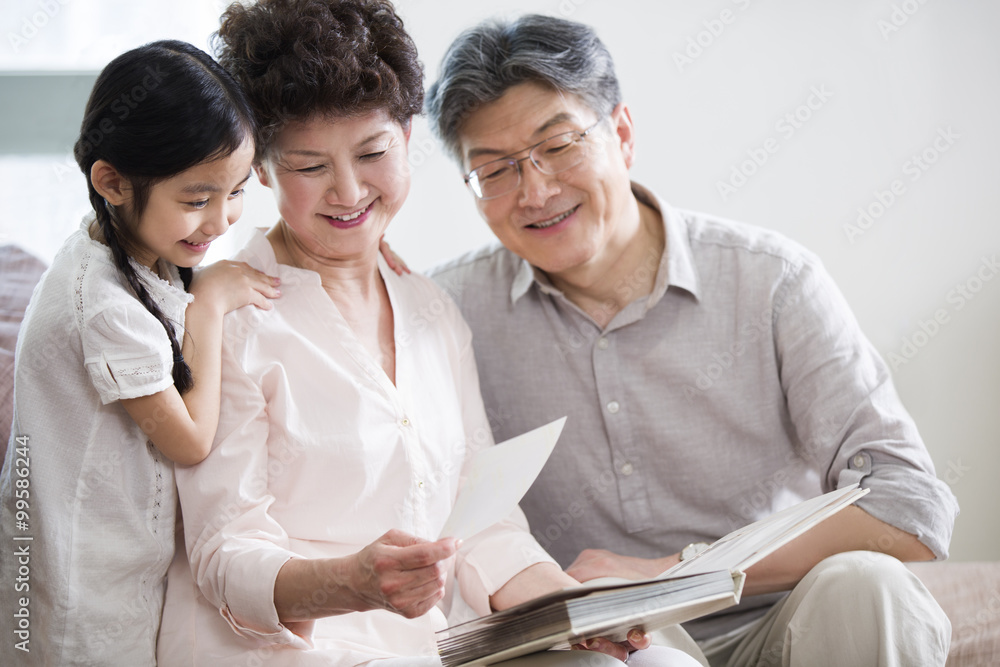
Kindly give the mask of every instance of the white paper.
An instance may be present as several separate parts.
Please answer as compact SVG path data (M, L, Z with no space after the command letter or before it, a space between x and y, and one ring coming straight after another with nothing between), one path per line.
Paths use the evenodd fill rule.
M565 417L477 453L469 465L468 474L451 513L439 537L454 537L466 539L506 518L515 508L534 481L552 452L566 421Z

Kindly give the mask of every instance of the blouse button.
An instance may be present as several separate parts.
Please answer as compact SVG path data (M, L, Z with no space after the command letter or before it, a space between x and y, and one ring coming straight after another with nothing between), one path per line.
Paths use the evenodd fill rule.
M619 411L620 407L619 403L616 401L612 401L607 404L608 411L612 414L616 414Z
M609 348L609 343L608 338L602 337L597 340L597 347L601 350L605 350Z
M853 460L854 466L859 469L863 468L865 464L865 457L861 454L857 454Z
M621 473L625 476L630 476L634 471L634 466L630 462L626 462L620 469Z
M408 426L410 423L409 419L404 417L404 418L401 419L400 424L404 426Z

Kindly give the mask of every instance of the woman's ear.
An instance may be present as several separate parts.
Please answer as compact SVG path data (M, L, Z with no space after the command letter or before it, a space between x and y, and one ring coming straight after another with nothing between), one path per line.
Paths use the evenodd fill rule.
M114 166L103 160L98 160L91 166L90 179L95 189L107 202L115 206L120 206L129 199L130 186L127 180L117 170Z

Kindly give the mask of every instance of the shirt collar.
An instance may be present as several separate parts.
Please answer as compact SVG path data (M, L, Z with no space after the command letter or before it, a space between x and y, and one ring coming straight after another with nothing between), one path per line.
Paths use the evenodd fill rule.
M289 265L278 264L273 247L267 237L269 228L255 228L251 237L239 254L239 259L247 262L257 269L272 276L278 276L284 281L288 280L286 284L294 284L300 281L307 283L311 282L322 284L322 278L318 272ZM377 259L379 270L384 279L394 280L396 276L395 272L390 269L384 257L380 252Z
M532 285L536 285L541 292L547 294L562 295L561 290L553 286L547 275L541 270L531 265L526 260L521 259L512 283L511 294L511 302L514 303L525 294Z
M273 247L267 236L269 228L255 228L252 236L236 257L241 261L245 261L255 268L269 275L279 277L284 288L300 284L321 284L321 276L315 271L286 264L279 264Z
M248 261L253 267L270 275L277 276L279 268L273 248L266 236L268 228L255 228L251 237L240 252L244 261L253 259L257 261Z
M683 289L698 299L700 290L698 277L694 263L685 219L681 213L661 200L651 191L633 181L631 190L638 200L659 212L665 228L666 245L660 260L653 289L648 297L646 305L647 310L655 306L671 286ZM516 303L534 283L543 294L561 295L561 291L554 287L544 272L521 259L512 283L510 297L512 303Z
M632 190L638 200L659 212L665 228L665 249L660 261L654 286L647 302L647 308L654 306L663 296L670 286L683 289L699 299L699 281L692 254L686 220L681 212L660 199L653 192L638 184L633 182Z

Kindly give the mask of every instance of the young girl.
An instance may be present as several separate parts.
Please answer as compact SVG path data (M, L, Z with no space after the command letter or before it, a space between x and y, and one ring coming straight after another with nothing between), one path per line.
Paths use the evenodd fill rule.
M176 505L173 464L192 465L204 459L211 446L219 418L222 323L224 313L249 304L268 310L278 281L243 264L222 262L192 275L191 269L242 212L242 194L253 161L253 116L239 87L209 56L188 44L164 40L127 52L107 65L94 85L74 153L87 182L94 212L63 246L33 294L16 350L14 424L0 484L0 538L3 542L0 653L14 664L153 665L167 569L173 555Z

